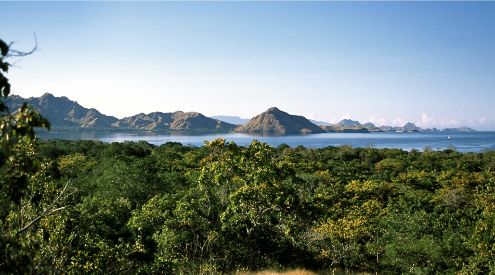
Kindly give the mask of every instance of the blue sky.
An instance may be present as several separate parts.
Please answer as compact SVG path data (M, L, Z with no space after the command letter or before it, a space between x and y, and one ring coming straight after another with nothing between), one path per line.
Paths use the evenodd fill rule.
M9 74L15 93L24 96L39 96L46 92L76 100L84 106L96 108L104 113L122 117L142 112L163 111L198 111L208 115L236 115L247 118L274 106L291 113L331 122L346 118L396 125L411 121L425 127L452 127L465 125L480 129L495 129L495 25L495 2L183 2L0 2L0 38L15 42L15 48L28 50L33 44L33 33L37 34L39 51L18 61Z

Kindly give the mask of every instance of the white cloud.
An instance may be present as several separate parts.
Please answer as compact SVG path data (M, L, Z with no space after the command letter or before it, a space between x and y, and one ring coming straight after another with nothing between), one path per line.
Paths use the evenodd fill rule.
M401 126L405 125L408 121L405 119L401 117L398 117L396 118L391 121L391 125L389 126Z
M417 123L422 127L431 127L431 126L435 119L433 116L428 116L430 115L424 113L422 114L421 115L421 121Z
M435 128L440 129L447 128L464 127L462 126L470 127L474 129L485 130L491 130L495 129L495 122L490 120L485 117L481 117L470 120L457 120L453 118L438 118L435 116L427 113L423 113L415 119L400 117L391 118L372 116L367 119L356 119L363 123L370 122L379 127L382 126L402 126L408 122L412 122L422 128ZM349 113L345 113L340 116L331 118L329 117L323 118L323 116L318 117L317 115L311 116L316 118L316 120L326 121L330 123L336 123L344 119L352 119L352 117Z
M446 119L440 120L438 124L439 124L440 127L457 127L461 126L459 122L457 120L453 119L449 118L451 119Z
M446 118L438 119L435 117L431 115L424 113L421 116L420 120L416 122L417 125L423 128L446 128L463 126L460 122L452 118Z
M336 117L325 119L324 121L334 124L339 122L344 119L352 119L351 115L349 113L345 113L343 114L338 118L334 118Z
M368 122L370 122L376 125L377 126L385 126L389 124L388 121L388 119L384 118L378 118L374 116L373 116L368 119Z
M346 114L341 115L340 120L347 119L351 119L351 115L348 113L344 113Z

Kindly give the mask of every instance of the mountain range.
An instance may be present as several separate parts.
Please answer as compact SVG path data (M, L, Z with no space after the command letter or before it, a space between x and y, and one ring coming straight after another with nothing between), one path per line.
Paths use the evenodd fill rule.
M357 133L380 132L409 132L432 131L475 131L468 127L450 128L441 130L435 129L423 129L410 122L401 127L383 126L376 126L372 123L361 124L358 120L344 119L335 124L319 121L310 120L302 116L292 115L277 108L273 107L249 120L234 116L219 116L209 117L197 112L154 112L147 114L142 113L120 119L112 116L105 115L93 108L86 108L66 97L56 97L48 92L40 97L23 98L17 95L10 95L6 102L11 110L16 110L25 102L32 106L51 122L52 128L71 129L108 130L120 130L129 131L133 130L171 132L185 132L190 134L235 132L265 135L278 135L311 134L330 132Z
M10 96L6 104L13 110L16 110L25 102L37 109L42 115L50 121L53 128L78 128L100 130L134 130L157 131L172 131L198 133L227 132L233 131L236 125L219 120L210 118L196 112L184 112L180 111L167 113L155 112L148 114L143 113L121 119L115 117L102 114L95 109L89 109L82 106L76 102L71 100L66 97L56 97L49 93L46 93L40 97L31 97L26 99L16 95Z

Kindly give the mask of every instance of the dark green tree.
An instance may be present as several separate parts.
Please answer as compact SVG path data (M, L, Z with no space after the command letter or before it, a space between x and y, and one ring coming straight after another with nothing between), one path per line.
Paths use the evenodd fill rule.
M11 113L7 105L7 99L11 92L11 85L7 76L11 64L6 60L13 57L19 57L31 54L34 50L26 53L11 49L11 45L0 39L0 192L0 248L3 252L0 257L0 271L11 273L26 272L26 268L30 268L31 257L25 249L25 245L20 241L20 235L39 220L40 216L35 217L30 221L17 225L10 220L12 213L22 208L20 204L28 191L30 175L34 174L37 169L37 164L32 145L35 135L34 128L39 127L49 127L49 122L36 111L24 103L18 111Z

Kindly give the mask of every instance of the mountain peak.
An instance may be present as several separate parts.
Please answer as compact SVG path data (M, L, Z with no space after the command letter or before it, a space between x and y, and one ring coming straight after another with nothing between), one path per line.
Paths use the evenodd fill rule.
M338 125L345 126L361 126L361 123L358 121L350 119L345 119L341 120L338 124Z
M40 97L43 99L50 98L54 98L56 97L52 94L47 92L45 93Z
M19 96L11 96L9 102L9 106L17 110L25 101L32 106L48 119L53 127L68 128L109 129L160 131L186 131L195 133L226 132L233 130L236 125L231 124L206 117L200 113L196 112L185 112L179 111L172 113L153 112L148 114L142 113L121 119L115 117L103 115L94 108L86 108L71 100L64 96L57 97L50 93L46 93L39 97L33 97L26 99Z
M39 97L32 97L25 99L21 97L16 98L11 102L11 106L14 110L18 108L25 102L32 106L42 114L46 118L49 120L52 127L69 128L91 128L95 129L106 128L117 120L117 118L111 116L107 116L100 113L95 109L84 108L76 102L71 100L64 96L60 97L57 97L50 93L45 93Z
M271 107L265 112L281 112L281 110L276 107Z
M257 134L271 134L280 135L297 134L320 133L324 132L321 128L311 122L303 116L292 115L282 111L275 107L271 107L266 111L254 117L246 124L235 129L237 132L241 132Z

